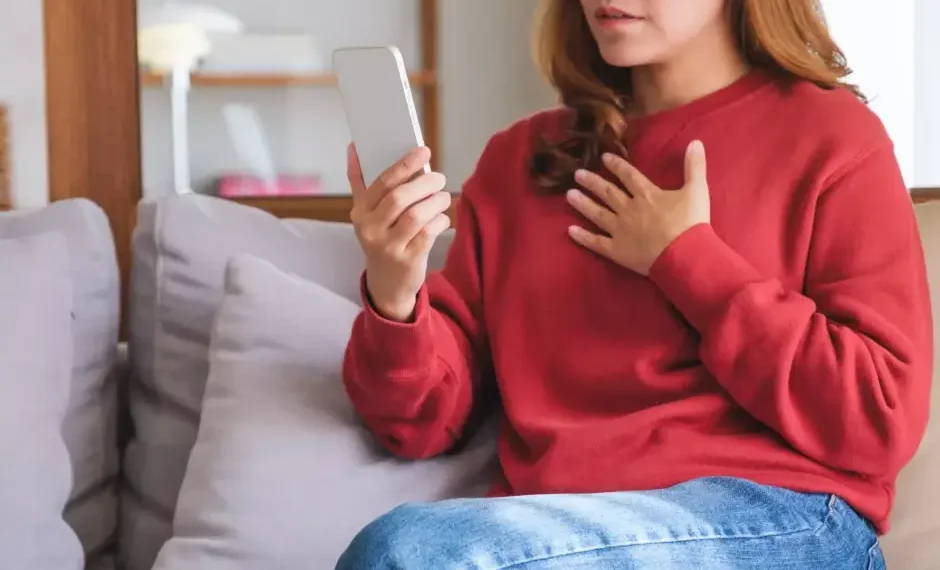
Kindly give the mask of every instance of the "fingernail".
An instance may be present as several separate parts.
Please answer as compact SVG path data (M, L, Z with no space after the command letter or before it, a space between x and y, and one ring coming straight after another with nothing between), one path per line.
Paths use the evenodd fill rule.
M566 196L569 202L575 202L581 198L581 194L578 190L574 189L567 190Z
M588 172L587 170L583 169L577 169L574 174L574 176L577 181L581 181L587 176Z
M690 152L696 153L700 153L704 151L704 147L703 143L699 140L695 140L690 143L688 148Z

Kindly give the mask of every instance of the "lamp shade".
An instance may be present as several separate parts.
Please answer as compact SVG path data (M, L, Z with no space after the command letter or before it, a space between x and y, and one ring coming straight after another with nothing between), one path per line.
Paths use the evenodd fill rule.
M215 7L178 2L165 2L155 5L145 5L141 7L138 25L138 57L141 64L156 72L162 73L181 68L191 69L212 50L209 34L238 34L244 27L243 23L234 16Z
M141 7L138 19L138 28L141 30L156 26L175 25L185 24L195 26L208 33L241 33L244 29L244 23L230 13L211 6L178 2L164 2L159 4L148 4Z
M181 69L192 70L200 60L208 55L211 49L211 45L206 32L197 26L190 24L164 24L147 27L138 32L138 59L141 65L156 73L167 73L175 69Z

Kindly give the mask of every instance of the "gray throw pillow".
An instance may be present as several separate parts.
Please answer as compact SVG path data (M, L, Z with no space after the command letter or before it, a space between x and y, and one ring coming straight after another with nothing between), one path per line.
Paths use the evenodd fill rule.
M284 270L317 283L357 303L363 258L351 225L309 220L281 220L259 209L208 196L185 195L141 201L133 246L133 267L129 305L129 343L132 369L129 399L134 428L124 456L124 483L122 490L120 537L121 562L124 570L150 570L162 545L172 535L172 520L190 451L195 441L209 366L209 344L213 323L224 294L225 267L234 256L248 254L264 259ZM437 241L430 260L432 269L442 262L452 235L448 232Z
M72 346L71 332L72 292L66 242L60 234L45 234L17 240L0 240L0 406L0 567L20 570L77 570L84 566L83 550L75 533L64 520L63 513L72 489L72 470L69 454L62 436L62 426L69 402Z
M113 554L118 518L117 482L119 469L118 425L118 379L114 372L117 348L120 304L120 288L114 241L107 217L99 206L86 199L59 200L41 209L0 213L0 239L17 239L44 233L62 234L67 245L68 257L62 267L69 277L72 291L72 318L69 326L72 336L70 400L64 422L63 433L71 459L74 484L65 515L66 520L77 533L85 549L89 570L113 569ZM8 273L0 270L0 280Z
M301 570L331 568L350 540L368 522L402 502L481 494L491 479L495 462L493 433L482 433L461 455L422 462L399 461L380 450L356 416L341 384L341 362L353 320L360 310L356 304L315 283L282 272L266 261L240 255L228 265L225 296L217 316L211 343L210 366L197 439L189 459L174 519L174 536L163 546L153 570Z

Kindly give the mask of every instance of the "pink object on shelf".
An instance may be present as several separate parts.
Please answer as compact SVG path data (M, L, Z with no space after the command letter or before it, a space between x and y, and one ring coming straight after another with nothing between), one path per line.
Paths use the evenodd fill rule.
M315 175L279 175L273 184L267 184L260 178L252 175L232 174L219 177L218 196L226 198L262 196L304 196L317 195L321 193L321 184L320 177Z

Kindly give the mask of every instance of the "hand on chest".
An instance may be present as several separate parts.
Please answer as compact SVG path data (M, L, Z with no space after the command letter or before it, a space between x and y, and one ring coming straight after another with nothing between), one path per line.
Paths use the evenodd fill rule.
M645 275L669 244L694 225L708 222L733 249L769 274L793 281L792 268L780 263L785 259L799 259L779 246L784 241L786 208L771 196L762 198L755 193L762 165L753 162L737 167L726 160L727 152L718 152L716 164L706 160L707 149L691 143L683 153L665 149L658 154L637 153L634 164L618 157L605 157L606 173L579 173L576 179L580 187L564 196L530 195L507 233L512 235L511 283L535 312L546 307L579 307L582 314L596 323L616 323L637 318L650 319L667 313L671 320L677 317L666 299ZM776 196L792 195L792 192L775 192ZM764 182L764 188L773 189L772 182Z

